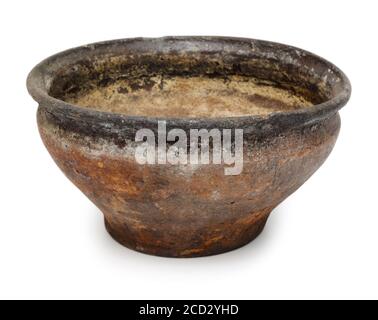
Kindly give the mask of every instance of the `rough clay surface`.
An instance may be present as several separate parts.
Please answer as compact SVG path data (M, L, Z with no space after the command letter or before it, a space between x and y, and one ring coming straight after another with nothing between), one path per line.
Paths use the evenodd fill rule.
M241 76L230 76L226 78L192 77L165 77L162 75L140 80L139 88L135 81L119 80L107 86L95 88L89 91L79 93L66 99L69 103L98 110L137 116L168 117L221 117L255 115L266 115L273 112L288 111L308 107L313 105L310 101L287 90L267 84L259 84L255 79Z
M259 142L249 137L244 146L244 166L242 174L235 176L224 176L224 165L185 165L181 166L165 165L150 165L142 166L136 163L132 153L122 151L132 149L132 142L127 142L128 147L121 149L116 145L75 134L69 134L49 123L41 109L38 118L40 131L43 140L50 153L58 165L71 181L98 206L104 214L106 227L110 234L120 243L135 250L156 255L174 257L190 257L211 255L235 249L246 244L258 236L263 229L270 213L277 205L298 188L310 177L329 155L337 138L340 122L338 114L322 123Z

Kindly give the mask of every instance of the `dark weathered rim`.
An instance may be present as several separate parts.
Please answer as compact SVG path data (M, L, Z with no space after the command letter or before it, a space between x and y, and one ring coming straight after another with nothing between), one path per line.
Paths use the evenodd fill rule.
M154 127L159 120L166 120L168 125L185 128L198 127L204 128L219 127L237 127L242 128L254 126L252 131L262 132L301 126L317 122L330 116L335 113L346 104L350 97L351 87L349 80L341 70L328 61L316 55L302 49L291 46L273 42L245 38L223 37L214 36L208 37L187 36L183 37L137 38L121 39L95 43L67 50L52 56L46 59L33 68L27 79L27 88L32 97L48 112L57 117L61 117L68 121L73 122L80 119L80 123L99 131L118 130L123 130L126 125L137 127ZM266 116L245 116L210 118L173 118L138 116L130 116L122 114L95 110L74 105L50 96L48 92L48 86L45 82L44 77L48 66L68 57L73 59L79 55L87 52L92 54L100 48L121 45L125 46L134 42L153 42L161 45L167 42L179 42L182 41L205 41L214 43L235 44L261 44L298 51L318 60L338 75L342 82L343 86L341 91L331 99L308 108L287 112L273 113Z

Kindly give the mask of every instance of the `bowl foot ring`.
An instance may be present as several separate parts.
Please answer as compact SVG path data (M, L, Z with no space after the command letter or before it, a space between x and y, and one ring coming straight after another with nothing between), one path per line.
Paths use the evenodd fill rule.
M202 237L200 245L190 246L190 244L175 243L171 246L167 245L159 245L160 242L157 238L156 241L149 239L145 242L141 241L139 236L137 240L132 234L128 227L123 224L111 224L105 217L105 226L107 231L113 239L122 245L132 250L147 254L156 256L182 258L201 257L215 255L231 251L237 249L246 245L252 241L260 235L264 228L271 211L271 209L265 209L251 215L241 221L236 222L234 227L228 228L226 226L222 236L214 237Z

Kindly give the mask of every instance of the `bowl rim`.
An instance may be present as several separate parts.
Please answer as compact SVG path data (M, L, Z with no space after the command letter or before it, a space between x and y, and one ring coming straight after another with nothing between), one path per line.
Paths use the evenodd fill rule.
M47 58L38 64L32 69L27 78L27 88L30 95L49 112L64 117L80 119L95 124L96 122L113 121L123 123L138 123L154 125L159 121L164 121L185 127L196 126L235 126L258 125L262 128L283 127L313 123L331 116L344 106L348 101L351 95L351 84L345 73L332 63L321 57L308 51L293 46L270 41L248 38L216 36L168 36L166 37L143 37L118 39L93 43L77 47L60 52ZM163 43L165 42L186 41L233 42L251 43L268 45L274 47L293 50L312 57L324 64L338 76L342 82L342 90L332 98L321 103L315 104L308 108L303 108L291 111L283 111L270 113L266 115L252 115L217 117L162 117L136 116L88 108L75 105L51 96L48 91L48 86L45 82L44 78L46 67L70 55L88 50L92 52L101 47L127 44L134 41Z

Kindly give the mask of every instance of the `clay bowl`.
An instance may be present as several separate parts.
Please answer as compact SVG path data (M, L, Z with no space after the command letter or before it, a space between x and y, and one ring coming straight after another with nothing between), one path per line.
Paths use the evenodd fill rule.
M35 67L29 75L27 84L29 92L39 104L37 116L41 138L62 172L104 213L106 228L113 238L126 247L149 254L172 257L191 257L217 254L243 246L260 234L272 210L306 181L321 165L330 153L336 141L340 126L339 110L349 99L351 87L347 78L336 66L313 54L290 46L258 40L216 37L169 37L154 39L126 39L93 44L66 51L49 58ZM166 121L167 130L180 129L189 136L190 129L243 129L243 169L239 174L225 175L225 164L140 164L134 155L139 144L135 140L138 129L148 129L158 137L158 121ZM211 153L215 143L209 143Z

